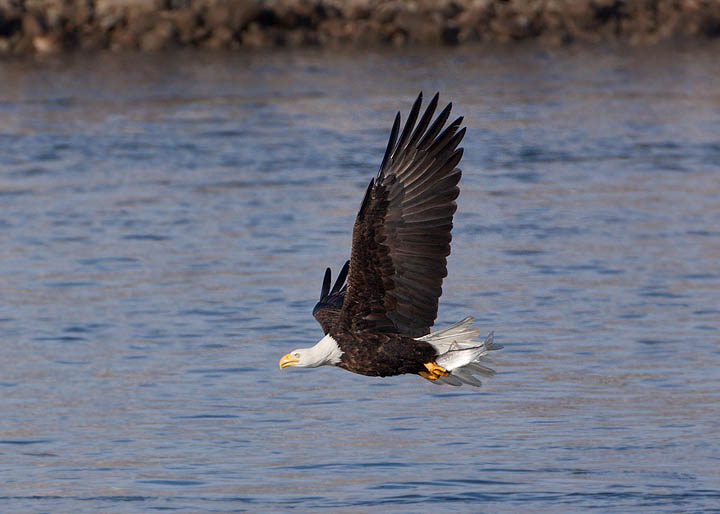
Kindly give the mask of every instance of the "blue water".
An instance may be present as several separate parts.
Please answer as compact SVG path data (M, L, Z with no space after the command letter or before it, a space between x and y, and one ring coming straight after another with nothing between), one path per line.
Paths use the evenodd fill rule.
M282 511L379 512L576 511L701 511L720 504L720 68L717 46L540 50L526 46L355 53L323 52L232 54L97 55L0 62L0 503L7 512ZM378 380L328 368L312 370L278 369L277 360L290 349L313 344L323 335L310 313L319 292L325 265L338 269L348 256L351 225L368 180L377 169L395 110L407 111L417 91L440 91L466 119L464 176L438 327L471 314L506 347L493 360L499 374L481 389L439 387L412 375Z

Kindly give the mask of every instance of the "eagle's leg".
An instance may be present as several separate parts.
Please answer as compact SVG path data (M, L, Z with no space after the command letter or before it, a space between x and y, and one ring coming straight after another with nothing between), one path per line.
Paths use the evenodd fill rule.
M438 365L433 361L428 363L424 363L425 368L429 371L425 372L419 372L419 375L429 380L436 380L440 377L449 375L449 372L444 368Z
M428 363L424 363L424 365L429 372L436 375L441 376L445 376L449 375L448 371L444 368L438 365L436 362L433 361Z

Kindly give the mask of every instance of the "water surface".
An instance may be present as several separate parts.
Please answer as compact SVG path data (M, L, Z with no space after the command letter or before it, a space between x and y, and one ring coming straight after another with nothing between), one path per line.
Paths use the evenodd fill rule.
M580 509L674 511L713 509L720 503L720 167L720 70L717 47L546 51L520 46L346 54L320 51L255 54L96 55L0 63L0 498L7 511L306 511L575 511ZM368 181L377 169L395 110L407 112L417 91L440 91L466 119L464 175L438 326L472 315L506 347L494 360L498 375L479 391L435 386L413 375L375 380L334 369L278 370L278 358L291 349L312 344L323 335L310 314L326 265L337 270L348 256L351 225Z

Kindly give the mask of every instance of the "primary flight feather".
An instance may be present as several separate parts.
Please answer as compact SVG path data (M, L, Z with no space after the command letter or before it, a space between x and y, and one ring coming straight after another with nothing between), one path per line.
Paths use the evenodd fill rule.
M356 373L371 376L389 376L407 373L417 374L436 383L482 385L475 375L492 376L495 372L481 363L487 352L502 347L493 343L492 333L483 341L475 340L480 331L472 326L473 319L469 317L443 330L429 332L436 319L443 278L447 276L446 258L450 253L451 233L462 171L457 167L464 151L458 147L465 133L460 116L445 127L452 107L450 103L432 120L438 104L438 94L434 95L421 117L422 92L415 101L402 131L400 112L396 116L378 175L370 181L353 228L351 259L344 265L331 290L331 273L329 267L325 272L320 299L312 312L326 334L314 347L294 350L280 360L279 366L311 367L334 365Z

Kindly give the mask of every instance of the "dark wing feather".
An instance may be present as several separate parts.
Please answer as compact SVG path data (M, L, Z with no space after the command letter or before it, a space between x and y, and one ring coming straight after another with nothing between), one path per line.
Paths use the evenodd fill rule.
M413 105L405 127L400 133L400 114L396 116L381 167L376 178L370 182L355 223L347 291L340 321L344 329L391 332L417 337L427 334L436 317L443 278L447 275L446 259L450 252L451 233L461 172L457 167L463 152L458 146L466 130L460 128L463 118L456 119L442 130L449 117L452 105L446 106L431 124L438 102L438 94L434 96L418 122L422 97L421 93Z
M345 281L348 271L349 261L347 261L336 279L334 286L330 290L331 278L331 272L330 267L326 269L322 286L321 291L320 299L313 309L313 315L322 327L325 334L329 333L330 329L336 325L344 301L346 290Z

